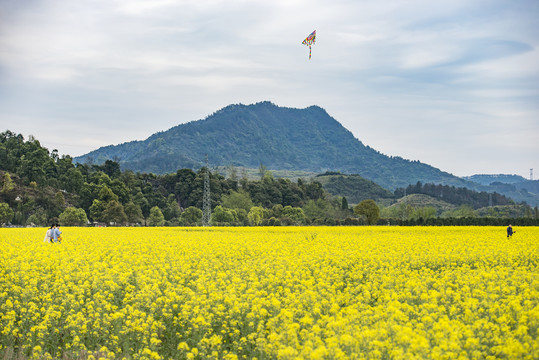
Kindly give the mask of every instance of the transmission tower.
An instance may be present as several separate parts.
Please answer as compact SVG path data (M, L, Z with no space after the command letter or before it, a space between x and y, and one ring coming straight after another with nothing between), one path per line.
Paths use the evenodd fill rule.
M533 180L533 168L531 168L530 171L530 180Z
M203 226L210 226L211 214L211 210L210 187L209 174L208 157L206 153L205 160L205 171L204 178L203 201L203 213L202 222Z

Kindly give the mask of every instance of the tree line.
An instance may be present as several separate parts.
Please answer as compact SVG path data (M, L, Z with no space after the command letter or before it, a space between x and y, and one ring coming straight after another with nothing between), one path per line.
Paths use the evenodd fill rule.
M22 135L7 131L0 134L0 173L2 184L0 195L0 223L10 223L18 225L43 225L59 221L65 224L81 225L88 223L126 225L197 225L201 223L204 174L209 173L211 194L212 224L245 225L266 225L309 224L320 218L345 218L352 215L350 208L342 209L342 199L331 196L319 182L298 180L275 179L267 169L262 172L259 180L249 180L245 174L239 176L233 168L227 178L204 167L196 171L189 169L181 169L174 173L162 175L121 170L118 162L109 159L101 165L75 163L69 155L59 156L56 150L50 152L31 136L26 142Z
M413 215L396 219L380 219L380 208L373 200L365 199L352 208L345 197L333 196L317 181L277 179L262 165L259 170L259 179L252 180L231 166L226 177L204 166L196 171L189 169L180 169L173 173L161 175L121 170L118 162L109 159L100 165L75 163L69 155L60 156L56 150L50 152L31 136L26 142L22 135L7 131L0 134L0 224L27 225L45 225L57 222L67 225L121 225L186 226L201 225L204 176L208 172L211 192L212 225L330 225L389 224L435 224L434 216L426 209L415 209ZM472 193L463 195L462 189L418 184L402 190L409 193L420 191L444 194L444 199L461 196L472 198L477 195ZM496 195L488 201L500 204L507 200ZM538 219L537 209L527 217ZM468 211L455 217L462 218L468 216ZM436 222L451 222L447 219ZM483 195L478 198L484 202Z
M424 184L418 182L414 185L410 185L405 188L399 188L394 191L395 196L398 198L412 194L424 194L444 201L451 204L458 205L468 205L475 209L491 206L504 205L513 205L516 203L511 199L506 197L498 193L478 192L463 187L459 187L430 183Z

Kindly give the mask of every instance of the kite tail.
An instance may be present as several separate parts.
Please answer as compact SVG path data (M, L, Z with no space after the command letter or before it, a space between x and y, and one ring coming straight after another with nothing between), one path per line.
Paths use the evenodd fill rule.
M311 47L309 44L309 61L311 58Z

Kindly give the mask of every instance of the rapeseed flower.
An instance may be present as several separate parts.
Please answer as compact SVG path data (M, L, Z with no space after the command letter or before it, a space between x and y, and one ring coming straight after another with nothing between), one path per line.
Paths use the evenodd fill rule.
M498 227L287 227L280 228L153 228L151 234L140 228L68 228L62 245L48 246L39 240L43 229L0 229L0 351L21 351L28 358L47 358L88 354L87 358L120 359L124 357L154 359L214 358L219 359L265 358L294 359L400 358L405 359L440 358L532 358L539 353L539 279L538 274L539 232L537 228L522 228L518 237L507 239Z

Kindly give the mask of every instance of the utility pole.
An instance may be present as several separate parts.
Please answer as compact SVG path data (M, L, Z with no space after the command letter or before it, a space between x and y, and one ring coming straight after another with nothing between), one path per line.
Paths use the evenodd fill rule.
M204 178L203 201L203 213L202 222L203 226L211 226L210 222L211 218L211 207L210 188L209 173L208 156L206 153L205 158L205 171Z

